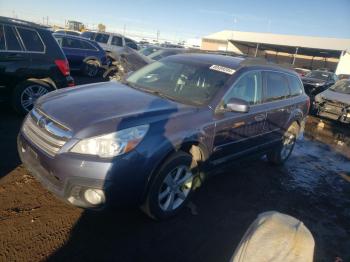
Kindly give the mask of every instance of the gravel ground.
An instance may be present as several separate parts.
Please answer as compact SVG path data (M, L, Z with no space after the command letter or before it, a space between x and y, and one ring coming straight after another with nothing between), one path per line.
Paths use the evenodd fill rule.
M33 179L20 164L16 151L16 135L22 120L5 107L0 110L0 129L2 158L0 164L0 261L36 261L40 260L131 261L228 261L248 226L260 212L275 210L297 217L311 230L316 242L316 261L334 261L335 256L340 256L345 261L350 261L350 173L350 131L348 127L325 121L321 122L317 119L310 116L304 138L300 139L289 162L283 167L270 166L264 158L232 164L218 171L219 175L212 178L195 194L190 206L179 216L169 221L161 222L153 222L137 210L112 210L98 213L74 208L58 200Z

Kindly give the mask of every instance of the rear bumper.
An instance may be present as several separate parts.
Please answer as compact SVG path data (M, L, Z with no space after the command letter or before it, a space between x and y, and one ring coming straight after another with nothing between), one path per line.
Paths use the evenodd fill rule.
M70 87L75 86L75 82L73 77L69 75L70 76L67 76L59 80L56 80L55 83L57 89L68 87Z

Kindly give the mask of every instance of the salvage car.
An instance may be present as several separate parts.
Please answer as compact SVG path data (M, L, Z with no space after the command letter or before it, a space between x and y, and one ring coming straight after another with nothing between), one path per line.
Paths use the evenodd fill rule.
M318 94L323 91L325 90L335 83L338 79L337 75L334 73L328 71L320 70L314 70L306 74L305 77L302 77L302 81L304 85L305 91L310 97L312 99Z
M194 190L200 183L203 174L223 163L231 162L241 157L266 154L270 163L283 164L292 153L298 135L302 131L309 107L309 98L304 92L301 80L295 72L267 64L259 64L250 59L208 54L184 54L171 56L143 67L129 76L123 83L111 82L91 84L74 89L60 90L39 99L34 108L25 120L18 136L18 152L25 166L46 188L70 204L85 208L102 209L110 205L139 205L146 214L155 219L166 219L180 212L189 200Z
M328 89L326 91L322 92L315 97L313 108L316 114L320 116L324 117L344 123L350 123L350 79L345 79L339 81Z
M0 100L11 103L14 109L21 114L25 114L31 110L36 100L41 96L49 92L63 87L74 86L74 81L70 74L70 70L68 62L62 50L53 37L51 32L44 27L36 24L21 20L3 17L0 17Z
M173 55L185 53L190 51L188 49L180 48L162 48L146 56L151 61L157 61L163 58Z
M160 48L162 47L151 45L147 45L149 46L144 47L138 51L141 55L148 56L157 51L163 48Z
M106 52L94 41L80 37L71 36L69 35L57 34L53 34L53 35L61 47L65 54L69 62L70 68L71 70L80 71L87 75L87 76L94 77L97 75L101 66L107 65L107 59Z

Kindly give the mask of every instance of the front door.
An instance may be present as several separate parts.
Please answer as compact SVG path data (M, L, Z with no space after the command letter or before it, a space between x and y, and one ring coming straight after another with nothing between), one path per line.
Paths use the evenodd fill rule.
M247 101L250 105L250 109L248 113L226 112L215 115L216 126L213 151L213 161L219 161L243 154L262 143L263 143L263 137L262 135L266 117L266 113L264 107L261 103L262 99L262 76L260 72L256 71L251 71L243 75L234 83L232 88L227 93L224 97L222 104L226 105L231 98L238 98Z

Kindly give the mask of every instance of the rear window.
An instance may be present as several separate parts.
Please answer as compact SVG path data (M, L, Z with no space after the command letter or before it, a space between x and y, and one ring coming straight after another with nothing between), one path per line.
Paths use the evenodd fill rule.
M109 36L108 34L104 34L98 33L95 38L95 42L96 41L100 43L106 44L108 42Z
M90 50L98 51L96 50L98 49L91 44L85 41L80 41L83 49Z
M113 36L111 44L117 46L121 46L121 47L123 46L123 42L121 37L115 36Z
M18 27L17 29L23 42L25 47L27 51L40 52L44 52L45 48L44 49L44 45L37 31L30 29L22 28Z
M274 101L286 98L290 95L289 90L288 84L287 80L285 76L279 73L273 72L266 72L266 90L265 101L268 102Z
M16 51L21 51L22 49L22 48L19 41L17 34L13 27L9 26L4 26L5 30L5 36L6 40L7 50Z
M303 89L301 81L298 78L294 76L288 76L289 81L289 85L291 94L291 96L297 96L302 94L303 93Z
M62 43L62 47L66 48L81 49L82 49L81 41L79 40L68 38L63 38Z

